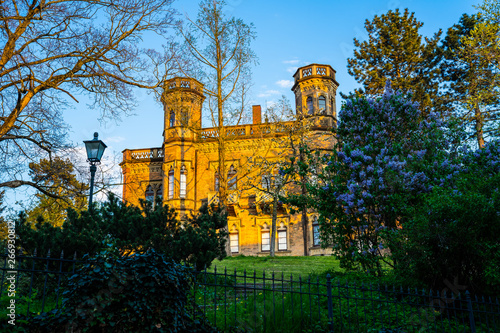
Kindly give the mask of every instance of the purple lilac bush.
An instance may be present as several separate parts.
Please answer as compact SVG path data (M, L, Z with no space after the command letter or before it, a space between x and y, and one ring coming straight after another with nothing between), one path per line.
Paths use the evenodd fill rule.
M459 172L460 167L456 162L457 155L446 138L446 129L436 113L432 113L424 117L415 103L401 93L393 91L388 82L384 94L377 98L348 96L339 113L339 123L335 133L338 141L332 153L322 155L318 153L309 155L310 161L301 165L303 174L317 173L317 182L308 183L309 204L318 211L323 244L333 244L334 253L340 258L342 266L348 269L360 268L372 274L382 274L381 261L388 259L383 255L395 247L401 246L399 233L407 217L405 213L408 206L420 205L421 194L431 192L434 186L444 186L452 181L450 176ZM398 263L390 260L391 266Z

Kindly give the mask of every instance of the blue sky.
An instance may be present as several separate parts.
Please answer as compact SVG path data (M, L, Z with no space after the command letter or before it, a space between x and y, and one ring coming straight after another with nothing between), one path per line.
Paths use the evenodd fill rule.
M364 27L365 20L387 12L389 9L408 8L424 25L421 29L421 34L430 37L441 28L445 34L448 27L458 22L460 16L464 13L475 13L473 5L477 5L480 1L464 0L393 0L385 1L371 0L331 1L261 0L229 0L226 13L254 24L258 36L251 46L258 57L259 64L253 68L253 87L250 98L250 104L261 104L264 110L266 105L278 100L283 95L293 102L293 95L290 90L293 74L298 67L313 63L330 64L337 72L337 80L340 84L338 92L348 93L359 86L347 72L347 58L353 56L353 37L363 40L367 37ZM98 131L102 140L109 146L104 156L109 161L115 157L115 163L120 161L120 154L123 149L132 148L160 147L162 143L163 111L152 95L139 91L137 97L139 102L137 110L131 110L132 116L123 116L121 121L99 122L99 111L89 109L84 100L65 111L64 115L66 122L71 126L69 139L83 149L82 141L92 139L94 131ZM195 19L198 7L198 0L179 0L173 4L181 12ZM161 47L152 42L146 47ZM341 99L337 98L337 111L340 107Z
M441 28L445 34L446 29L455 23L464 12L471 13L477 11L472 7L479 1L463 0L448 0L426 1L418 0L363 1L357 0L345 1L245 0L229 0L226 13L242 19L247 23L254 23L257 37L252 46L260 62L253 69L253 86L250 100L252 104L260 104L263 108L284 95L293 101L293 95L290 90L293 74L298 67L313 63L330 64L337 72L337 80L340 85L338 91L347 93L359 86L347 72L347 58L353 55L353 38L365 39L366 35L364 24L365 20L387 12L389 9L406 8L415 13L416 18L424 24L420 32L425 36L431 36ZM138 91L139 108L131 111L136 115L123 117L120 122L99 123L97 110L89 110L82 102L65 113L65 119L72 128L70 137L76 143L92 138L92 132L97 131L110 148L107 153L118 152L126 148L161 147L163 122L161 105L154 101L153 95ZM179 11L195 19L199 1L194 0L181 0L174 4ZM337 109L340 109L340 98L337 99Z

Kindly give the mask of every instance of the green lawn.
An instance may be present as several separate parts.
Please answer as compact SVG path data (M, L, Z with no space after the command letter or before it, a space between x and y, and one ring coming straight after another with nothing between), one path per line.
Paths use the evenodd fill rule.
M266 277L271 277L272 272L275 272L275 276L281 278L281 273L284 273L284 278L289 279L292 274L294 279L300 277L305 278L310 275L326 275L326 273L334 271L340 273L345 271L339 267L339 261L332 256L319 256L301 257L297 256L287 257L268 257L237 256L235 257L228 257L221 261L215 260L210 268L212 272L216 266L218 272L224 272L224 269L227 269L228 274L233 274L236 268L238 275L242 274L246 268L247 275L253 275L255 270L257 276L261 277L265 271Z
M276 279L281 279L281 273L283 273L285 279L289 279L292 274L295 281L300 276L304 279L310 275L324 280L327 273L331 275L333 281L337 281L345 283L386 284L391 286L416 287L425 287L417 282L394 276L388 266L384 264L386 272L384 276L380 277L375 277L362 272L348 272L341 268L337 259L332 256L313 256L305 257L301 256L281 257L272 257L237 256L233 257L228 257L222 260L214 260L208 271L213 272L216 266L218 273L223 273L226 268L228 275L234 274L235 268L238 275L242 275L245 269L248 276L252 276L255 270L257 277L261 277L265 271L266 278L271 278L273 271Z

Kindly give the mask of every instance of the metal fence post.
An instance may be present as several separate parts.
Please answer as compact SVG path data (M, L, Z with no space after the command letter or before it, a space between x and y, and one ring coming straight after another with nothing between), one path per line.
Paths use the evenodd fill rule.
M330 274L327 274L326 278L327 280L327 287L328 307L328 314L329 326L330 332L333 332L333 311L332 292L331 278Z
M475 333L476 331L475 322L473 312L472 304L470 296L468 289L465 294L466 294L466 297L469 315L469 319L470 323L471 333Z

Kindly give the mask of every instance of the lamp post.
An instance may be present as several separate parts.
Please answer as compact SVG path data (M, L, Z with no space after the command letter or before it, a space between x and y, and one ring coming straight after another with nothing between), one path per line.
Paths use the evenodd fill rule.
M100 140L98 140L98 133L95 131L93 140L88 140L84 142L86 148L87 156L87 160L90 164L91 180L90 186L89 203L89 209L92 209L92 201L94 181L95 173L97 169L96 164L100 163L101 158L105 149L107 146Z

